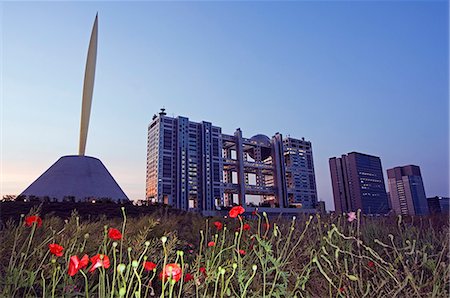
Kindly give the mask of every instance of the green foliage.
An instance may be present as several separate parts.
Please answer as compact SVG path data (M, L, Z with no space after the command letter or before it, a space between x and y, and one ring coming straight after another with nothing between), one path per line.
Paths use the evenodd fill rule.
M124 209L122 220L114 219L82 220L75 210L67 220L46 215L40 228L36 222L29 226L22 224L27 216L21 216L20 225L8 220L0 234L0 297L232 297L449 297L449 222L439 223L439 219L427 218L376 218L364 217L358 212L356 221L348 222L345 215L331 216L300 216L289 221L282 218L271 220L266 214L234 219L204 219L198 216L160 213L128 219ZM98 254L109 257L110 266L103 265L91 271L92 263L72 276L68 274L70 258L74 256L81 258L85 254L92 257ZM51 242L64 246L63 255L58 257L48 250ZM122 240L112 240L108 234L110 227L122 232ZM164 278L158 278L166 270L174 270L178 265L181 275L176 275L174 271ZM143 262L155 262L156 268L147 272ZM225 226L217 230L213 221L220 221ZM39 208L30 211L29 215L38 215Z

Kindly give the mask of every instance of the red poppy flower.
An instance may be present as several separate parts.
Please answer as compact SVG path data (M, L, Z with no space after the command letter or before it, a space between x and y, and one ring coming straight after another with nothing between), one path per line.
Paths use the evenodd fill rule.
M199 273L203 273L201 274L206 275L206 268L205 267L201 267L197 270L201 272Z
M207 245L209 246L207 247L211 247L215 246L215 242L214 241L210 241Z
M182 271L180 266L178 264L174 263L170 263L165 266L160 274L160 279L164 280L164 282L166 278L170 278L174 280L176 282L180 279L182 275Z
M108 237L112 240L118 240L122 239L122 235L120 231L114 228L110 228L108 232Z
M345 292L345 288L343 287L341 287L338 289L340 293L341 293Z
M26 226L30 227L35 223L37 224L37 228L38 227L42 226L42 220L39 216L33 215L34 216L29 216L25 218L25 222Z
M144 264L144 269L148 271L150 271L154 270L157 266L155 263L147 261L145 261Z
M92 266L89 272L93 272L96 268L103 267L106 269L109 268L110 264L110 261L108 256L102 254L98 254L94 256L90 259Z
M252 215L254 215L254 216L258 214L258 212L256 208L253 212L252 210Z
M372 261L368 261L368 267L374 267L375 265L376 264Z
M245 255L246 253L246 251L242 249L240 249L239 252L240 255Z
M229 215L231 218L235 218L239 215L244 213L245 211L245 209L241 206L235 206L229 211Z
M81 261L76 255L70 257L69 264L68 272L69 276L74 276L79 270L84 268L88 265L89 259L88 255L86 254L82 257Z
M217 221L216 221L213 223L217 230L221 230L223 228L223 224L221 222Z
M184 278L184 281L187 282L188 282L193 279L193 276L189 273L187 273Z
M57 244L53 243L48 245L50 252L54 255L58 257L61 257L63 254L63 252L62 252L64 248L61 246Z
M249 231L251 227L250 226L250 225L246 223L246 224L243 225L243 230L248 231Z

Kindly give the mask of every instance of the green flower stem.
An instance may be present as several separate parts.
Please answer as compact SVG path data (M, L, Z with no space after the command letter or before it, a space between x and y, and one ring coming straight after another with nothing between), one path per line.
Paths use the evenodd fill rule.
M130 269L133 271L133 274L131 274L131 279L130 277L129 281L127 280L128 285L127 290L126 297L129 297L130 291L131 291L133 287L132 288L134 277L134 273L135 269L134 268Z
M268 233L270 229L270 228L269 224L270 225L266 212L263 212L263 216L266 224L267 229L266 227L263 238L266 238Z
M226 229L227 231L226 225L223 229L222 233L222 237L220 246L219 255L218 253L219 258L218 263L221 263L222 258L222 254L221 253L223 249L225 243Z
M297 251L297 248L300 243L303 239L307 231L312 219L312 216L310 216L308 221L306 223L305 228L302 233L299 237L297 241L292 248L286 257L286 261L288 261L292 255L293 253Z
M51 251L47 250L42 259L42 260L35 271L36 272L38 272L43 265L46 259L50 252Z
M98 297L100 298L105 297L102 294L102 275L100 267L99 269L99 273L98 288Z
M272 282L272 286L270 291L269 292L268 297L272 297L272 294L274 290L276 285L277 285L277 281L279 274L278 268L276 268L276 273L273 281Z
M121 207L121 209L123 217L122 230L121 229L122 237L120 243L120 262L118 263L122 263L123 251L123 236L125 233L125 229L127 218L126 216L125 207Z
M237 265L238 264L233 264L232 268L233 268L231 275L227 278L225 285L226 286L222 289L221 296L222 298L226 291L226 290L228 287L236 271Z
M251 276L247 282L244 288L244 290L241 296L241 298L246 298L246 293L248 288L256 273L256 265L253 265L253 269L252 267L253 272Z
M51 297L53 298L55 297L56 281L56 266L54 263L53 268L54 266L53 270L54 268L52 275L52 292Z
M34 247L34 249L25 256L24 255L25 259L22 261L26 262L28 260L33 258L33 256L43 248L47 246L50 242L54 242L54 236L49 236L38 245Z
M196 274L198 274L202 260L202 254L204 238L203 230L200 230L200 238L201 236L200 244L199 253L197 256L197 263L196 261L197 267L195 273ZM199 284L198 286L197 282L194 282L196 290L196 297L200 297L199 294Z
M205 246L206 249L206 245L208 241L207 239L209 238L208 235L209 227L209 223L208 225L209 220L207 218L205 221L205 235L204 239L205 243L204 242Z
M42 279L42 298L45 298L46 296L46 280L44 276L44 272L42 270L40 275Z
M239 254L240 246L240 241L242 237L243 226L243 222L241 216L238 216L240 224L239 234L238 237L237 242L237 246L238 260L240 260L240 252Z
M238 215L239 220L240 224L240 227L237 240L236 250L237 255L238 267L239 272L242 272L243 268L242 259L240 252L240 242L242 237L243 225L242 217ZM239 281L239 286L241 293L243 289L242 286L242 285Z
M223 269L223 273L221 273L221 297L223 297L225 282L224 273L225 275L225 269Z
M326 273L323 269L321 265L316 256L314 258L313 256L312 262L315 263L321 274L326 278L330 285L336 289L337 289L337 287L333 282L332 280Z
M213 297L216 297L217 293L219 280L221 275L220 273L221 267L219 267L219 271L217 272L216 281L215 279L214 293Z
M288 232L288 236L285 242L286 243L284 246L278 259L281 260L285 260L284 254L288 251L290 242L293 232L295 229L295 216L292 220L289 233Z
M22 277L22 272L25 265L25 261L28 254L29 250L31 246L32 241L37 225L37 224L35 221L32 226L32 229L29 236L29 239L27 247L26 252L21 256L19 264L20 264L20 269L14 284L14 288L13 297L18 287L17 286L17 285L19 281Z
M201 238L200 243L199 254L200 260L202 256L203 249L204 235L203 230L200 230ZM199 269L198 267L197 269Z
M162 241L164 256L164 260L163 265L162 272L164 272L167 262L168 257L166 245L167 238L164 236L162 237ZM165 277L164 275L162 279L162 281L161 298L164 298L165 288L166 282L164 281Z
M231 250L235 248L235 245L231 245L233 246L230 246L224 249L221 249L216 256L215 256L211 265L211 267L213 267L217 259L218 258L222 256L224 252L229 251L227 250ZM218 262L220 265L220 260Z
M170 287L169 290L169 298L172 298L174 286L175 284L175 280L174 280L171 278L169 278Z
M17 242L21 234L21 233L18 232L23 230L21 226L19 226L15 229L15 233L14 240L12 250L8 267L8 271L12 268L15 263L15 262L17 259L17 257L14 257L15 253L16 245L17 247Z
M138 281L138 290L137 292L139 296L138 297L142 296L141 295L142 284L141 279L136 269L134 267L133 269L134 275L135 275ZM136 291L135 294L136 296Z
M131 265L132 260L131 255L131 248L129 248L127 249L128 261L129 265L127 265L127 269L125 277L125 279L128 283L129 277L130 279Z
M80 270L80 271L84 278L85 282L85 297L88 298L89 298L89 286L88 279L86 275L83 271L84 270Z
M144 251L142 252L138 260L138 263L141 264L142 264L142 260L145 255L147 251L149 246L145 245Z
M320 238L321 240L323 236L322 226L321 219L321 218L320 214L317 214L316 216L317 220L317 224L319 232Z
M127 285L125 277L122 271L119 271L119 276L121 279L122 287L126 289L126 285ZM119 289L120 291L120 288L118 285Z
M111 298L115 297L114 296L115 287L116 279L117 263L116 250L114 246L113 248L113 272L112 289L110 295Z
M102 243L100 245L97 250L97 254L105 254L107 253L106 249L106 245L108 238L108 233L107 228L108 227L104 226L104 230ZM101 253L102 248L102 246L104 251L102 252Z
M181 279L179 287L178 298L181 298L183 284L184 280L185 272L184 255L184 253L182 252L180 252L181 262Z
M83 237L84 239L82 244L80 248L79 249L80 253L82 253L84 251L87 239L86 237Z
M258 212L257 214L256 212L256 215L258 219L258 230L257 232L259 233L257 233L260 237L261 235L261 217Z
M263 276L263 288L262 286L263 293L263 297L266 297L266 278L267 273L266 264L266 257L265 259L263 255L264 253L260 247L258 252L257 253L254 247L254 249L255 253L259 260L261 265ZM257 234L257 241L260 242L261 240Z

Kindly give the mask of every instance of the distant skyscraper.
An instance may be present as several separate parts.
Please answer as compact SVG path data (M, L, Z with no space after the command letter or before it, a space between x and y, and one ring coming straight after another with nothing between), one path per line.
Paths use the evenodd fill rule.
M380 158L378 157L356 152L352 152L340 157L333 157L329 159L329 163L331 175L335 208L338 213L354 211L360 208L364 214L384 214L389 211L388 202L384 181L382 168Z
M237 204L252 207L258 207L262 211L274 212L274 208L279 212L315 212L317 195L311 142L302 139L284 138L278 133L271 138L264 135L257 135L249 139L243 137L241 130L237 129L233 135L222 134L221 128L204 121L199 123L190 121L185 117L168 117L163 109L159 115L155 115L148 128L146 195L147 200L167 204L180 209L200 211L204 214L212 214Z
M428 203L426 197L420 170L419 166L411 165L407 165L409 166L397 167L387 170L388 176L388 183L390 194L392 208L397 214L410 215L425 215L429 214Z
M446 214L450 213L450 198L448 197L439 197L439 201L441 209L441 213L446 213Z
M440 201L440 197L438 196L433 197L427 198L428 207L430 215L431 214L437 214L442 213L442 212Z

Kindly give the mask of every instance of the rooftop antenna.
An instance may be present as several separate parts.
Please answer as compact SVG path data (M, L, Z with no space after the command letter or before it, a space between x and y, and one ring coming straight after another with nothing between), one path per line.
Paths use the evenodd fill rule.
M91 34L86 63L84 82L83 88L81 117L80 128L79 153L80 156L84 156L86 147L87 138L90 116L91 106L93 93L95 73L97 50L98 22L98 14L97 12Z

